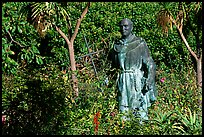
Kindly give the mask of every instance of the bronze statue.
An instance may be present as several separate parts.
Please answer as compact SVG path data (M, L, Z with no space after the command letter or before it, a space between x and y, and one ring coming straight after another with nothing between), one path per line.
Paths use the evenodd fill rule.
M119 24L122 37L114 46L112 56L113 65L120 70L117 79L117 85L119 93L119 108L121 112L127 112L131 110L135 116L139 116L141 119L141 121L148 120L148 107L150 107L152 102L156 100L157 94L155 84L155 78L156 66L151 56L150 57L150 52L144 39L140 37L136 37L132 32L133 28L133 24L131 20L124 18ZM123 119L129 119L124 116Z

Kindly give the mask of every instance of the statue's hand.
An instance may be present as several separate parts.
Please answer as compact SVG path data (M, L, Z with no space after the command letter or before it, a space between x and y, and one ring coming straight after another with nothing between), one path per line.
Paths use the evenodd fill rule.
M151 85L149 81L146 81L146 85L144 86L146 86L146 90L150 90Z

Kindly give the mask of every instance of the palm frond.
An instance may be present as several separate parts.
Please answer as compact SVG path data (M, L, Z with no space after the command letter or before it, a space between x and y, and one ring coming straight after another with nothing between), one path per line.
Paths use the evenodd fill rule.
M35 3L35 2L31 4L31 9L32 13L31 15L33 22L33 24L36 29L42 38L43 37L46 35L46 32L51 25L50 20L52 14L54 14L54 9L52 9L52 7L53 3L51 2L41 2Z
M157 22L162 28L163 32L167 34L168 36L168 30L169 28L172 29L172 19L171 21L172 17L171 13L167 10L161 10L157 15Z
M68 17L69 20L70 18L68 14L64 8L61 8L61 13L66 21Z
M26 6L22 6L21 13L25 15L26 14L28 19L34 26L41 37L44 37L46 34L46 32L52 24L56 22L57 20L62 17L62 19L69 23L69 26L71 26L70 17L67 11L66 10L68 6L68 3L66 2L29 2L28 4L28 2L24 4ZM57 17L58 18L55 18L56 16L53 15L57 15Z
M28 15L29 11L28 11L30 4L29 2L22 2L22 5L19 9L20 16L19 17L19 21L21 19L23 15Z

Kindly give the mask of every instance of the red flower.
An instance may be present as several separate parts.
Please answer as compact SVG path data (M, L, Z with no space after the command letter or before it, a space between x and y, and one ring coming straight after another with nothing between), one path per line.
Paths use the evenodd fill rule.
M6 120L6 115L2 115L2 124L5 124Z
M98 126L100 123L99 124L98 119L100 116L100 111L98 112L94 115L94 122L95 126L94 131L96 135L98 132Z

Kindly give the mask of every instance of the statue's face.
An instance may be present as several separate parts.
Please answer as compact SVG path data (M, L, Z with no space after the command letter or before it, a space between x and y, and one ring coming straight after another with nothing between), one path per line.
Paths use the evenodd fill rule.
M126 38L131 34L132 30L132 26L128 20L125 19L121 21L120 27L120 31L124 39L125 38Z

